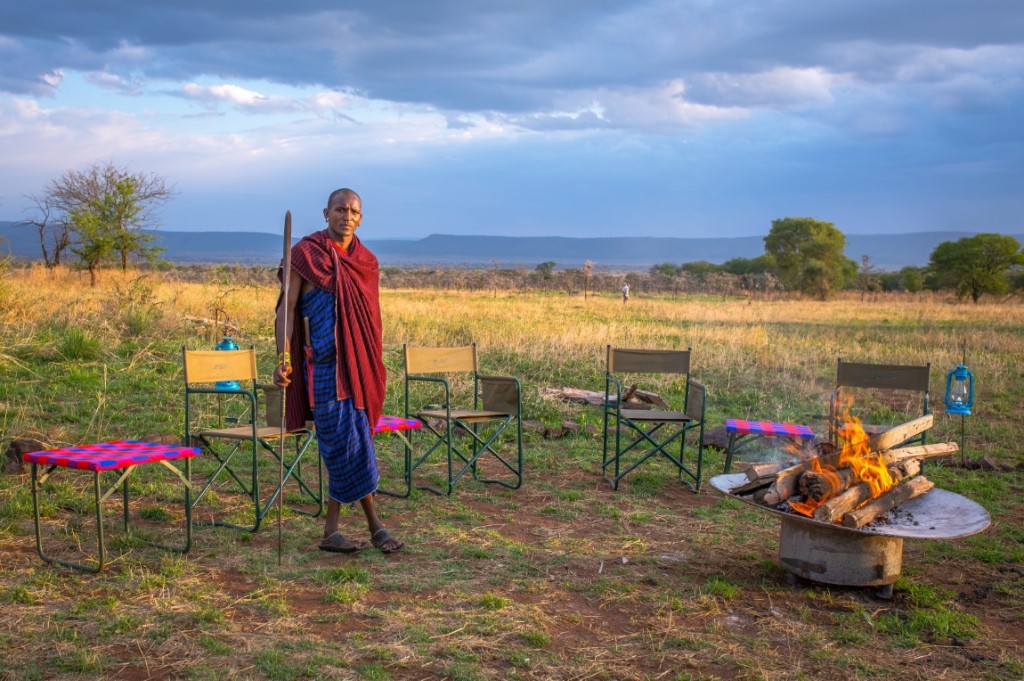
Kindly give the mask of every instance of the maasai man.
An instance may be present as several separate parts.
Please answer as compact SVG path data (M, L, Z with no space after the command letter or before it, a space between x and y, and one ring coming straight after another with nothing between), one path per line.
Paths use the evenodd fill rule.
M373 442L373 428L382 412L386 378L382 358L382 331L379 301L379 267L377 259L354 234L362 219L361 198L349 188L333 191L323 212L328 228L305 237L293 247L288 299L283 306L278 300L276 330L279 359L273 382L280 387L287 387L286 429L302 428L309 418L315 423L320 454L329 473L329 498L321 550L348 553L368 548L369 543L345 537L338 529L340 505L359 501L367 519L372 544L386 554L399 550L404 546L383 527L373 504L379 478ZM290 330L288 344L283 341L283 328ZM304 320L308 320L309 336L307 343ZM292 361L300 370L292 372Z

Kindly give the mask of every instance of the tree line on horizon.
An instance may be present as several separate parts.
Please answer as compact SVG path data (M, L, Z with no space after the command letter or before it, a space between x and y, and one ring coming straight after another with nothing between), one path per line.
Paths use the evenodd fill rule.
M782 288L825 300L839 290L858 290L865 294L884 291L954 290L960 300L969 297L976 303L983 294L999 295L1024 289L1024 253L1019 242L1011 236L995 233L982 233L952 241L942 242L933 250L925 267L907 266L896 272L884 272L872 265L868 256L862 256L859 263L845 256L846 237L834 224L807 217L774 219L769 234L764 237L765 254L754 258L733 258L719 265L703 261L675 264L667 262L652 266L650 273L671 277L688 274L700 277L721 272L749 278L753 273L776 276Z
M499 281L541 288L587 290L619 287L624 283L657 291L726 293L743 292L795 292L824 300L841 290L860 290L863 294L890 291L953 290L959 299L971 298L976 304L983 294L997 295L1024 290L1024 253L1015 237L987 232L939 244L931 253L927 267L905 267L897 272L882 272L865 255L857 262L845 256L846 236L832 223L806 217L788 217L773 220L768 235L764 236L765 254L754 258L735 257L719 265L703 261L677 264L666 262L651 267L642 283L638 273L615 275L594 272L590 260L578 269L557 270L555 261L540 263L532 273L519 270L484 270L477 288L497 288ZM26 196L34 205L33 215L24 224L37 230L43 262L47 268L70 264L87 270L94 286L98 269L116 263L124 271L133 259L151 266L160 265L160 248L154 244L157 209L171 200L176 192L158 175L133 172L110 163L95 163L84 170L68 170L49 181L40 193ZM434 272L443 286L453 270L384 268L381 285L414 285L423 272ZM68 252L78 257L75 263L67 263Z

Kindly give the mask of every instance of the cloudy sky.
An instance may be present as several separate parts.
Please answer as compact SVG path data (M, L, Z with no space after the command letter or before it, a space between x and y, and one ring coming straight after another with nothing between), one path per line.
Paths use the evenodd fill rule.
M1024 232L1024 11L1019 0L415 0L385 2L329 0L173 0L11 0L0 6L0 220L25 218L29 195L59 172L101 161L163 175L179 194L162 212L163 229L279 231L285 209L295 213L297 234L320 228L326 193L339 186L353 186L364 198L363 238L418 237L433 233L588 236L741 236L766 234L773 218L806 215L833 222L846 233L908 232L930 230Z

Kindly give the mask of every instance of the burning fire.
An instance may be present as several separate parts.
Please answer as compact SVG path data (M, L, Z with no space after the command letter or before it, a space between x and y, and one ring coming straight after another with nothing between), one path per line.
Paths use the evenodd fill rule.
M848 401L836 423L839 447L839 468L849 467L858 481L869 485L874 499L892 487L895 483L881 455L870 450L870 438L863 428L861 420L849 412L852 401ZM810 459L811 470L828 478L833 489L840 490L842 485L835 468L827 465L823 467L818 457ZM809 499L805 502L790 501L789 505L795 512L811 517L815 509L831 497L818 500Z

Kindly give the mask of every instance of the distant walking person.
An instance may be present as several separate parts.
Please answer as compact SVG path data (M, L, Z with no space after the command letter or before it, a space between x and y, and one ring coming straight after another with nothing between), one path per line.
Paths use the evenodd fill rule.
M362 550L371 544L386 554L400 550L404 545L384 528L373 505L379 477L373 442L373 428L382 412L386 379L382 355L382 330L379 300L379 267L377 259L354 234L361 221L361 199L353 190L341 189L332 193L323 212L327 228L304 238L292 248L292 267L287 300L278 300L276 335L280 362L274 373L274 383L281 387L293 386L287 393L287 429L301 428L307 419L315 421L319 450L329 475L329 498L321 550L346 553ZM370 542L347 538L338 529L340 505L359 501L369 526ZM283 338L286 318L290 338ZM305 318L306 324L295 324L295 318Z
M627 303L629 299L629 292L630 288L628 283L624 283L622 287L622 295L623 303Z

